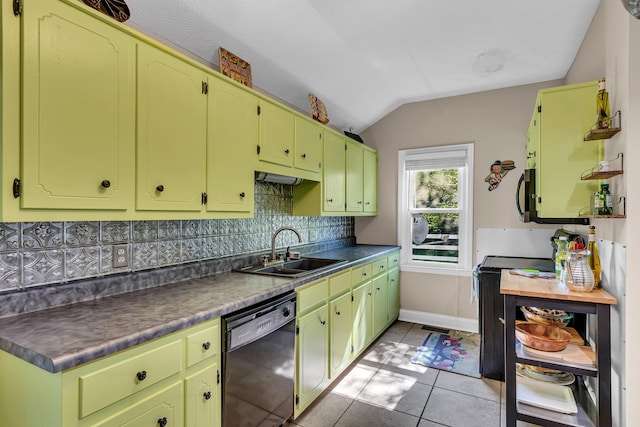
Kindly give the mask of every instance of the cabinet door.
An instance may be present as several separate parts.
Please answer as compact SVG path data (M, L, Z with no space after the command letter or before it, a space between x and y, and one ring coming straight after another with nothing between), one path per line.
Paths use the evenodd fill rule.
M400 273L398 268L393 268L388 271L388 303L389 323L390 323L397 319L399 315L400 307Z
M363 147L363 193L364 205L363 209L365 213L377 213L378 201L377 195L378 189L378 157L376 151Z
M387 274L381 274L374 279L372 284L373 288L373 335L376 336L385 328L388 323L388 281Z
M328 383L329 352L328 345L328 307L326 303L308 314L297 318L296 357L296 402L294 413L295 418L325 389Z
M319 173L321 171L322 155L322 149L323 133L320 125L308 119L295 116L295 155L294 166L297 168Z
M254 170L252 162L258 139L258 118L256 114L258 99L248 92L215 78L210 78L211 84L209 92L208 132L207 169L207 190L208 196L207 211L247 212L252 213L254 209Z
M589 130L595 119L594 105L598 88L597 82L591 84L573 85L541 91L540 144L536 174L536 191L538 198L538 216L545 218L577 218L580 212L590 206L591 193L597 191L598 181L580 180L581 172L590 169L602 159L602 141L583 142L584 134Z
M345 212L345 181L346 177L345 172L346 163L345 152L345 139L331 132L324 132L324 151L323 188L323 210L329 212Z
M217 382L218 370L217 364L214 364L185 378L185 423L187 427L219 427L221 418L220 410L221 406L220 384Z
M133 39L103 22L59 1L51 2L31 2L23 11L22 48L23 69L22 156L22 207L51 209L124 209L133 207L135 127L135 43Z
M139 427L143 426L156 427L160 424L159 420L166 420L165 427L184 427L183 401L182 384L179 382L155 394L148 398L138 402L133 406L126 410L118 413L112 417L93 425L97 427Z
M295 135L294 124L294 114L280 107L265 100L260 100L259 129L259 150L258 157L260 161L272 163L290 167L293 166L294 150L294 139Z
M363 212L363 149L360 143L347 140L346 159L346 210L349 212Z
M354 355L357 355L369 345L373 339L372 303L372 287L370 280L353 289L353 337Z
M138 44L138 119L136 208L142 210L200 211L202 206L202 194L205 190L207 103L204 87L208 76L194 66L151 46Z
M353 325L352 310L351 291L341 296L332 300L329 305L330 326L330 378L335 378L348 366L351 360L352 352L351 333Z
M535 169L537 164L537 158L539 150L540 142L540 97L537 97L536 104L527 133L526 138L527 163L526 168L529 169Z

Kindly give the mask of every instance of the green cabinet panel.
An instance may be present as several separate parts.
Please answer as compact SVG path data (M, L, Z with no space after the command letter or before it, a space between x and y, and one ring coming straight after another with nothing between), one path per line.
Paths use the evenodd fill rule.
M329 212L344 212L345 208L345 187L346 177L345 142L344 138L337 135L331 132L324 132L324 159L323 180L322 184L323 190L323 210Z
M295 383L296 403L294 409L294 417L296 417L325 389L329 382L328 370L329 366L328 329L328 307L326 303L305 315L297 317L296 322L297 329L296 344L296 376Z
M185 402L185 425L188 427L219 427L221 423L221 386L217 379L219 372L218 364L213 364L204 369L186 377L184 394Z
M207 211L244 212L253 215L254 209L254 168L251 159L258 141L258 117L256 113L258 98L250 93L220 79L210 77L208 121L207 180L207 192L208 196Z
M363 149L360 143L347 139L346 150L346 212L363 212Z
M354 354L359 354L370 344L373 339L372 299L372 285L371 281L367 281L353 289L353 338Z
M207 98L203 89L209 78L205 73L189 64L156 48L140 43L138 47L137 164L136 209L141 210L173 210L200 211L202 207L202 194L205 190L207 119Z
M291 112L271 102L261 99L259 107L260 108L259 119L259 149L258 158L260 162L274 163L282 166L293 167L295 129L294 116ZM260 170L259 164L256 170Z
M179 382L165 389L121 412L101 422L94 425L97 427L127 427L156 426L160 425L159 420L166 421L165 427L184 427L183 400L182 386Z
M377 213L378 207L378 155L376 151L363 146L363 197L364 202L363 211L366 213L373 214Z
M540 104L540 97L538 95L526 137L526 169L532 169L536 168L537 160L540 144Z
M372 283L373 297L373 335L376 336L380 334L388 324L388 281L387 274L385 273L379 275L374 278Z
M398 318L400 309L400 272L398 268L391 268L388 272L387 276L388 278L388 303L389 323L393 322Z
M308 171L320 173L322 161L323 135L322 129L318 123L306 118L295 116L295 155L294 166L299 169L309 170Z
M348 366L351 360L352 350L351 334L353 326L351 291L341 296L331 300L329 304L330 328L330 367L329 378L334 379Z
M21 207L49 209L99 209L122 210L132 207L134 186L135 102L135 41L120 31L60 1L31 1L23 8L22 23L22 106L22 178Z
M602 141L583 141L584 136L595 121L595 101L598 88L598 82L586 83L539 90L539 105L541 109L539 117L539 135L531 135L531 139L539 138L539 146L536 163L536 181L537 213L540 218L577 218L581 211L589 209L591 193L597 191L598 181L581 181L581 172L589 170L602 159Z

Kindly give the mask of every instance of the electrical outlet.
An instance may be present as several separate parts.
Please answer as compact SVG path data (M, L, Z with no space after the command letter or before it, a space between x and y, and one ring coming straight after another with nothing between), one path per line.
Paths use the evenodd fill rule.
M128 244L122 244L120 245L114 245L113 247L112 268L119 268L128 267L128 261L129 257Z

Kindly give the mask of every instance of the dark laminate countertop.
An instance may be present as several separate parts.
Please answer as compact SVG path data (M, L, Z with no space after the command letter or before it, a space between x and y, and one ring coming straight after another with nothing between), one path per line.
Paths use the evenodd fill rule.
M306 256L346 260L350 262L318 274L296 279L292 279L231 272L221 273L202 278L186 280L152 288L0 319L0 349L23 359L50 372L59 372L165 335L204 321L224 315L292 290L296 287L399 249L395 246L356 245L314 253Z

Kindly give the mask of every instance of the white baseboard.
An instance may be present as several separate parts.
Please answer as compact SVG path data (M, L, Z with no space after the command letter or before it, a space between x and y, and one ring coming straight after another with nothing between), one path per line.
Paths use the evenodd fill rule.
M400 311L399 320L426 325L434 326L451 329L478 333L478 320L431 313L411 310L401 309Z

